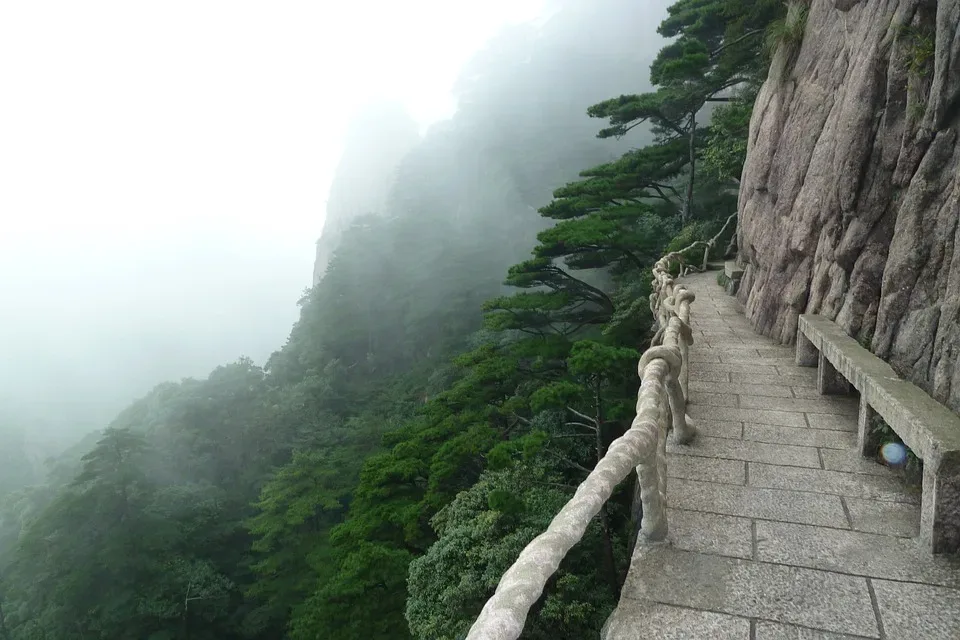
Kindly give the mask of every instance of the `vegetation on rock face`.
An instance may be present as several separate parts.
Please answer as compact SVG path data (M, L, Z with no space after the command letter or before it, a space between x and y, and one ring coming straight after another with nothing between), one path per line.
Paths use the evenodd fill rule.
M769 53L773 53L782 48L794 51L802 44L809 10L808 4L803 0L795 0L788 3L788 8L785 16L771 23L767 30L766 37L766 46Z
M305 295L288 341L262 368L246 359L215 369L206 380L163 384L124 411L88 450L65 455L43 484L8 492L0 501L0 640L120 638L460 639L522 547L543 529L634 416L637 353L649 337L649 268L665 249L714 234L737 205L734 188L742 166L752 97L763 76L762 33L783 11L779 2L681 0L672 6L659 31L672 40L651 65L651 90L600 102L586 110L605 127L569 107L581 94L600 98L631 87L623 82L638 66L625 16L637 16L636 2L564 2L545 27L509 30L475 61L457 86L462 109L451 122L432 131L402 162L384 215L357 218L344 233L322 280ZM528 620L524 638L581 638L596 634L614 605L628 560L632 487L623 485L561 567ZM623 40L604 54L570 54L585 29ZM577 94L549 101L547 87L577 84ZM628 136L633 149L609 139Z

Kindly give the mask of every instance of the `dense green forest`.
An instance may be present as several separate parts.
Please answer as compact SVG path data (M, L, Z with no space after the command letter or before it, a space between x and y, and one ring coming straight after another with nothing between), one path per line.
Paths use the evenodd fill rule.
M662 252L714 234L734 210L753 100L775 47L787 6L772 0L680 0L656 17L664 46L644 63L633 34L651 10L629 0L553 1L550 21L506 30L465 68L456 89L461 108L452 120L434 128L402 162L389 201L389 216L360 216L344 234L322 280L301 299L301 314L287 341L261 368L247 358L216 368L207 379L162 384L127 408L105 429L49 464L45 479L22 467L24 456L4 454L0 471L0 640L179 639L460 639L521 549L542 530L633 416L637 356L650 337L649 268ZM529 618L524 638L594 638L616 602L630 547L632 487L626 483L569 556ZM17 452L20 433L3 431L4 452Z

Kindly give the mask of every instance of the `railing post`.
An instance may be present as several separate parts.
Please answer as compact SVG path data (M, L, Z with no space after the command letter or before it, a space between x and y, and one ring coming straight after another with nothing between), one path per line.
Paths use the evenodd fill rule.
M650 370L649 386L659 387L657 395L648 397L658 398L659 402L655 408L657 417L656 432L657 436L655 445L648 450L636 468L640 490L642 510L639 537L642 542L657 542L666 539L668 532L668 525L666 513L665 429L668 410L664 401L665 391L658 378L668 373L662 360L644 367ZM644 402L645 398L637 403Z

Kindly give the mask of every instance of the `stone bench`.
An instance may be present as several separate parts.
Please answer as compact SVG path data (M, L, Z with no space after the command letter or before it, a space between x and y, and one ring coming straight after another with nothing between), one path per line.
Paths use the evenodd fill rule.
M726 282L725 289L727 294L732 296L737 294L744 272L742 268L734 261L726 261L724 264L724 274L726 278Z
M800 366L818 366L818 391L822 394L840 394L849 392L852 385L860 394L860 408L858 428L858 448L863 456L876 452L876 442L871 439L871 418L879 414L923 463L920 539L923 545L933 554L960 551L960 417L913 384L899 378L890 365L871 353L827 318L815 315L800 315L795 362Z

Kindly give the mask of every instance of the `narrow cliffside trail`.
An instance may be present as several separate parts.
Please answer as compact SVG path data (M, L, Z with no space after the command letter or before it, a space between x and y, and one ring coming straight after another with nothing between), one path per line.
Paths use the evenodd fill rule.
M856 399L818 396L815 370L795 366L793 350L753 333L737 300L727 297L715 281L715 272L683 279L697 297L691 311L695 343L690 352L690 407L700 434L690 446L668 445L669 544L637 547L618 608L603 631L605 640L697 638L751 640L810 638L902 638L954 640L960 636L960 562L923 553L915 539L919 524L919 493L908 490L897 472L860 457L855 449L858 405Z

